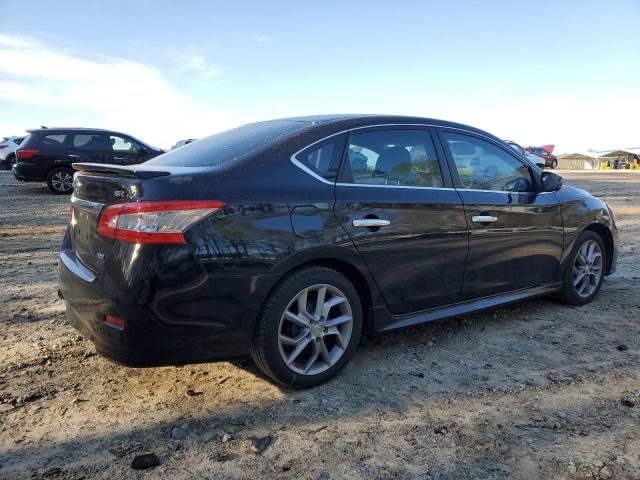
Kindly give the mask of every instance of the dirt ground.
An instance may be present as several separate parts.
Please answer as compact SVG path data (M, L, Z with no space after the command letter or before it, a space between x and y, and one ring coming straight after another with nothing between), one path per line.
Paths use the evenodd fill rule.
M67 221L67 198L53 195L42 184L20 184L7 172L0 172L0 478L94 479L161 478L417 479L539 478L550 479L640 478L640 172L565 172L566 180L606 199L614 207L622 234L618 273L608 278L598 298L587 307L573 308L542 299L430 324L368 340L338 379L310 391L287 391L272 384L247 365L220 363L172 368L126 369L97 356L93 346L66 324L63 306L56 293L57 250ZM161 465L145 470L132 470L132 459L144 453L155 453Z

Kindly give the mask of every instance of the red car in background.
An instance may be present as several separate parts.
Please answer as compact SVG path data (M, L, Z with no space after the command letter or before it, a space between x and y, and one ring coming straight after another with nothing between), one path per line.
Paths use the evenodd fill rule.
M540 147L535 147L531 146L524 148L528 153L544 158L545 162L545 166L554 169L558 166L557 157L554 155L552 153L554 149L555 145L544 145Z

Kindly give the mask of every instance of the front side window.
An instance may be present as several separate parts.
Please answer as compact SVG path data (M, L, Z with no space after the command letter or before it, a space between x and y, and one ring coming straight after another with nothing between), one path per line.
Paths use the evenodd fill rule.
M345 161L344 178L347 183L423 187L443 187L443 180L434 144L429 132L425 130L378 130L351 134Z
M113 151L120 152L127 152L132 153L140 150L141 145L134 141L130 139L114 135L110 135L109 139L112 146Z
M525 192L534 190L530 172L527 166L494 144L469 135L448 132L444 132L443 137L454 161L462 187L468 189L502 191Z

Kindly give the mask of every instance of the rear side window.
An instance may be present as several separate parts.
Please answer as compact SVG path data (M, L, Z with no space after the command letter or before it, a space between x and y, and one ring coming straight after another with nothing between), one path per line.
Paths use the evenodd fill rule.
M59 148L63 147L66 139L66 134L52 134L43 136L41 142L42 146L47 146Z
M95 134L75 134L72 145L76 148L85 149L90 149L91 145L97 143L99 140L99 135Z
M425 130L408 130L394 129L392 130L378 130L352 134L350 138L343 175L345 182L358 184L426 187L443 187L443 179L434 144L429 131Z
M108 135L97 133L92 133L88 134L75 134L72 145L76 148L96 152L113 152L112 143Z
M331 138L318 144L313 145L295 156L296 160L314 173L330 181L335 181L338 171L341 156L343 151L346 135L340 135Z
M250 124L210 136L176 149L146 162L146 165L189 167L222 167L253 155L261 153L283 140L306 128L305 123L293 121L282 120Z

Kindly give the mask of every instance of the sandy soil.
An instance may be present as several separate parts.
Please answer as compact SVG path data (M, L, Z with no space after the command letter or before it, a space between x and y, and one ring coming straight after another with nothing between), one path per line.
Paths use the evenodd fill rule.
M96 355L93 346L65 323L63 304L56 296L57 249L67 221L67 198L51 195L43 184L18 184L8 172L1 172L0 187L0 478L196 478L385 479L568 478L640 478L640 172L567 172L568 181L605 198L614 207L622 233L622 249L618 272L609 278L596 301L586 307L572 308L543 299L431 324L369 340L338 379L313 390L301 392L280 389L257 374L251 366L222 363L171 368L129 369L113 364ZM161 465L145 470L132 470L132 459L143 453L156 453Z

